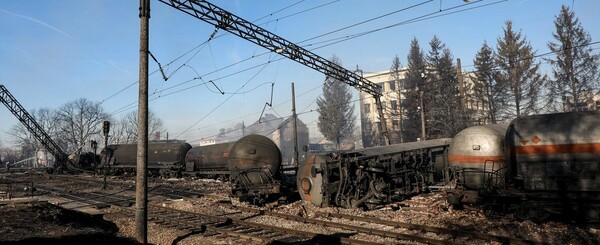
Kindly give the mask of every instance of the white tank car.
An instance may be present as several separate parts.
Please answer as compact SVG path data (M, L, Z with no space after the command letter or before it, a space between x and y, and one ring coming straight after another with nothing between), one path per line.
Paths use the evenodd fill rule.
M449 165L459 176L461 182L460 184L468 190L475 190L489 186L497 186L498 182L503 181L510 165L505 162L504 139L508 124L495 124L493 125L473 126L465 129L458 133L454 138L450 146L448 155Z

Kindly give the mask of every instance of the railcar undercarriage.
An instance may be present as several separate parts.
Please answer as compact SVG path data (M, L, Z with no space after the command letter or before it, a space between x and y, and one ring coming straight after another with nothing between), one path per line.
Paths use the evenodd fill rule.
M438 168L445 165L443 157L437 157L445 154L448 144L447 140L436 140L434 145L432 141L410 144L403 144L383 147L373 150L345 152L337 152L313 156L303 165L299 167L298 176L298 186L300 194L304 200L308 200L319 206L335 206L347 208L359 208L372 209L385 204L405 199L411 196L428 190L428 186L432 183Z

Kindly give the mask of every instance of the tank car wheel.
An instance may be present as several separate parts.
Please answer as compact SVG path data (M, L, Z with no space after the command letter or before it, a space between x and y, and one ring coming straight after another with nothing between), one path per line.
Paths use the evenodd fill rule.
M258 206L264 206L264 205L266 202L265 198L264 198L260 196L255 196L252 201L252 204Z

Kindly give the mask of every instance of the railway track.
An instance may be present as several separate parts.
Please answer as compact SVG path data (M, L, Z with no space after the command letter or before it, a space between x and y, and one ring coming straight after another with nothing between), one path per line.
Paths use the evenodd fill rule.
M96 179L90 176L64 175L50 175L50 176L42 174L30 174L26 175L13 175L6 181L19 182L27 181L35 184L48 186L50 185L54 188L63 188L64 190L77 191L84 189L105 189L112 190L116 189L123 192L128 191L135 191L135 185L131 183L127 183L109 180L105 182L100 179ZM205 195L205 192L194 190L190 188L180 187L172 187L158 183L149 186L149 195L154 196L160 196L169 199L173 199L196 198Z
M205 236L219 236L234 237L244 242L252 241L260 243L293 244L304 244L323 243L327 242L349 244L380 244L376 243L347 238L345 234L329 235L280 227L245 221L238 218L232 218L222 214L211 215L192 212L151 204L148 208L148 221L164 227L185 231L190 234L201 234ZM48 192L59 198L71 200L57 203L61 206L69 206L73 208L91 207L101 209L111 206L125 215L132 215L136 211L131 207L134 203L134 199L128 189L112 193L102 192L82 192L74 191L63 182L71 177L62 178L62 181L51 181L37 184L40 191ZM74 178L70 185L78 185L78 179ZM162 190L158 188L154 190Z
M429 244L462 244L462 242L450 242L458 237L463 237L478 240L481 242L486 242L495 241L504 244L543 244L538 242L523 239L486 234L429 226L392 221L359 216L319 212L315 213L316 217L342 219L350 221L360 221L372 224L387 226L394 229L385 230L369 228L362 226L348 224L340 219L338 222L320 219L310 218L253 208L228 205L233 208L247 212L271 216L293 221L310 224L319 225L326 227L333 227L340 228L345 230L363 233L369 235L375 235L383 237L392 238L403 241L411 241ZM402 228L414 231L424 235L418 235L400 232L395 228ZM434 233L440 235L447 236L441 239L436 239L427 237L428 233Z
M323 244L327 242L349 244L381 244L373 242L359 240L348 238L338 234L330 235L292 229L246 221L240 219L214 215L204 214L153 205L149 207L149 221L162 225L166 227L202 233L206 236L211 236L219 234L262 243L289 244Z
M221 207L230 210L207 214L166 207L153 204L162 199L152 199L149 205L148 214L149 221L164 227L184 231L188 234L200 234L204 236L231 237L243 242L291 244L316 243L379 244L375 242L365 241L371 237L378 237L377 241L406 242L417 242L427 244L461 244L465 241L492 242L497 242L505 244L540 244L529 240L435 227L357 216L334 213L315 212L315 218L310 218L225 203L217 203ZM18 179L18 181L37 179L36 186L40 191L51 193L57 197L69 200L60 202L61 206L72 208L91 207L99 209L112 207L125 215L131 215L135 213L132 207L135 201L134 197L134 187L127 183L117 182L111 182L112 190L92 191L79 191L91 187L97 187L103 181L86 177L57 175L50 178L29 177ZM160 196L175 199L200 197L204 194L197 191L181 189L176 190L167 186L156 185L149 189L149 197ZM304 231L273 225L262 224L252 219L257 217L271 217L282 220L287 223L294 222L318 226L327 232ZM364 227L364 223L375 224L378 228Z
M149 221L164 227L185 231L191 234L201 234L205 236L213 236L234 237L245 243L249 241L260 243L293 244L307 244L328 242L350 244L380 244L376 243L346 238L344 234L338 235L325 235L314 232L302 231L250 222L237 218L232 218L225 214L219 214L213 215L190 212L151 204L148 209ZM92 187L98 188L97 183L100 181L74 176L67 176L57 175L50 178L38 178L41 176L20 176L19 181L37 179L36 186L38 192L50 193L63 201L55 203L61 206L76 209L88 207L100 209L112 207L125 215L132 215L136 211L131 207L135 201L130 187L126 184L115 182L110 185L120 187L118 191L80 191L76 189L86 189ZM156 186L148 192L154 195L182 198L191 197L198 197L200 193L192 191L176 190L162 186Z

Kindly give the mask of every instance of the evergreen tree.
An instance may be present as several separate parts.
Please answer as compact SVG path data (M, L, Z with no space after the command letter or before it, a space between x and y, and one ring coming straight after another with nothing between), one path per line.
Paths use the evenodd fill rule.
M406 117L404 131L404 141L416 141L416 139L421 137L420 99L420 91L424 90L426 69L426 63L423 52L421 49L417 39L413 38L411 42L409 53L407 57L408 62L407 67L406 80L405 87L406 91L405 96L405 103L403 103L406 113Z
M390 68L391 78L390 82L394 83L395 91L397 100L396 101L396 109L390 104L389 112L388 114L391 120L392 127L388 127L395 131L399 131L398 136L399 136L398 143L404 143L403 130L404 126L403 125L404 109L402 101L403 95L402 91L405 85L401 81L401 70L402 66L400 62L399 57L396 55L393 60ZM399 123L394 130L394 119ZM390 123L390 121L387 122Z
M431 49L427 56L427 61L432 72L428 73L429 82L425 89L426 97L428 102L426 107L428 112L427 117L427 127L430 138L451 137L466 126L465 121L464 113L461 113L460 95L458 89L458 82L456 69L451 52L437 36L434 36L429 44Z
M338 80L327 75L324 83L322 96L317 99L317 110L319 114L318 127L321 133L329 140L335 142L338 149L343 141L348 139L352 139L355 129L355 118L354 111L355 107L352 103L352 94L350 93L348 85L339 80ZM330 60L337 65L342 66L340 59L336 56L334 54Z
M503 82L498 79L498 73L495 67L494 57L495 55L494 51L488 45L486 41L476 55L474 60L476 80L475 82L474 89L475 100L481 101L484 105L486 116L490 123L495 124L506 120L508 118L504 118L501 116L508 113L501 113L507 110L506 102L508 95L508 90Z
M496 40L498 44L497 49L496 62L500 69L498 78L507 85L511 99L507 101L510 109L502 116L509 117L519 117L523 115L530 115L536 113L540 107L537 103L540 96L540 92L546 78L539 73L540 63L535 61L535 53L526 38L521 36L521 32L514 32L512 28L512 21L508 20L504 29L504 36Z
M587 104L586 100L590 100L593 93L592 89L598 85L598 80L599 54L593 54L592 49L589 45L592 40L588 32L586 32L572 10L563 5L559 14L554 22L556 30L552 35L557 42L548 42L549 49L557 54L556 59L547 59L553 67L553 79L547 83L549 109L553 111L557 111L561 110L563 104L569 105L569 109L576 109L578 104Z

